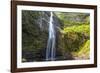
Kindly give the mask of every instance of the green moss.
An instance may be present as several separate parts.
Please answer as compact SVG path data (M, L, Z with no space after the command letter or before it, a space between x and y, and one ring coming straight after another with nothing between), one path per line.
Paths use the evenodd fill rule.
M84 44L84 45L80 47L80 51L78 51L78 56L86 56L88 59L89 57L90 45L90 40L87 40Z
M83 24L83 25L78 26L76 25L68 27L65 27L63 31L65 33L72 33L70 32L79 33L83 33L85 35L89 36L90 34L90 26L88 25Z
M64 34L63 33L64 37L64 41L65 47L63 47L67 49L65 50L75 51L79 50L79 46L83 44L85 41L89 39L90 30L89 29L89 25L81 25L79 26L72 26L64 28L63 32Z
M62 41L63 39L62 43L60 40L61 43L59 44L60 46L61 47L62 47L65 54L69 52L72 53L73 58L74 57L78 57L78 59L83 57L87 59L88 57L89 59L89 48L90 44L89 46L89 41L90 37L89 39L90 35L90 26L88 25L83 24L81 25L75 25L67 27L64 27L64 29L60 31L64 33L62 33L63 36ZM60 44L64 44L62 45L64 46L60 45Z

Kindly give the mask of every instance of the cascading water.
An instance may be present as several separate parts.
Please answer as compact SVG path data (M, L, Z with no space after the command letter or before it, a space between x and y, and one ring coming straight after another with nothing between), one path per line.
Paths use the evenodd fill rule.
M53 12L50 12L50 17L49 26L49 31L48 29L49 33L48 41L46 51L46 60L49 61L47 60L54 61L55 59L55 40L56 40L54 27L53 20Z

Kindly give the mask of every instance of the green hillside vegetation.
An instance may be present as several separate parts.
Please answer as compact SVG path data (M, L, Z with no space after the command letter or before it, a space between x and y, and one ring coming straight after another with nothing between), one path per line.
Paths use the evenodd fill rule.
M89 20L89 14L87 13L88 14L82 13L78 13L66 12L68 13L62 12L55 12L55 13L61 21L62 23L63 25L64 23L63 27L69 26L76 25L89 24L90 22L89 23L90 18Z
M84 14L78 13L74 14L76 13L66 13L66 15L62 13L55 13L57 14L59 18L62 22L64 25L63 25L61 30L60 28L61 35L62 33L62 38L59 44L59 46L63 48L64 51L61 53L65 53L62 55L66 57L66 55L69 51L71 54L74 59L89 59L90 43L89 38L90 40L90 27L89 23L90 25L89 18L89 14Z
M54 24L56 29L56 56L57 60L66 60L85 59L89 59L90 45L90 17L88 13L83 13L61 12L54 12L55 20L54 18L56 24ZM41 61L45 61L46 50L47 46L48 36L48 31L49 19L50 15L49 12L43 11L31 11L23 10L22 13L22 62L26 62ZM59 20L59 24L58 22ZM41 20L42 19L44 20ZM40 27L41 26L43 27Z
M69 27L65 27L63 31L65 33L69 33L73 32L78 33L82 33L86 36L89 36L90 34L89 29L90 31L90 26L88 25L82 24L84 25L76 25Z
M86 58L90 58L89 57L90 52L89 54L90 48L90 40L87 40L85 44L80 48L80 51L78 51L78 56L82 56L81 55L84 57L85 56Z
M89 53L90 49L90 45L89 47L90 43L90 40L87 40L79 49L77 52L72 52L73 56L75 57L79 57L80 59L84 58L89 59L89 57L90 51Z

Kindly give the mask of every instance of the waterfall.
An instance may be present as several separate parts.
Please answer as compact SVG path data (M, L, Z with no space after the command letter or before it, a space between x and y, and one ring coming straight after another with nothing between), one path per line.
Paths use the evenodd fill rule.
M49 31L48 29L49 35L47 44L46 53L46 60L49 61L47 60L54 61L55 59L55 40L56 40L54 27L53 20L53 12L50 12L50 16L49 27Z

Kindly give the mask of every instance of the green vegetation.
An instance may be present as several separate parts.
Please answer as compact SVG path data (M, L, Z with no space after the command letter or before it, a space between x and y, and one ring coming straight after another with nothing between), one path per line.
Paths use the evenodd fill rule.
M64 53L63 56L67 57L66 54L66 53L70 52L73 58L76 59L89 59L89 53L90 47L89 49L90 43L89 45L90 40L89 42L90 36L90 31L89 18L89 14L75 13L56 13L60 19L63 23L64 25L63 24L62 29L60 29L61 34L59 34L63 36L59 38L63 38L59 41L59 47L62 47L64 51L61 53Z
M38 11L29 11L23 10L22 13L22 51L23 49L22 55L22 59L23 57L22 61L39 61L37 60L42 61L43 59L44 54L43 54L45 51L47 40L48 32L44 30L47 30L45 29L41 30L40 27L39 23L40 21L41 16L42 18L42 13Z
M78 56L82 56L81 55L86 57L89 58L90 45L90 40L87 40L85 44L84 44L82 48L81 46L79 53L78 51Z
M88 14L82 13L78 13L66 12L68 13L62 12L55 12L55 13L61 21L63 23L61 24L65 24L63 25L64 27L69 26L76 25L89 24L90 23L89 20L89 14L87 13Z
M79 49L77 52L73 52L72 54L77 57L89 59L89 57L90 51L89 53L90 49L90 40L87 40Z
M63 31L65 33L69 33L73 32L78 33L82 33L87 36L91 35L90 34L90 26L88 25L82 24L84 25L80 25L76 26L77 25L69 27L65 27Z
M82 59L89 59L90 45L90 23L89 14L87 13L83 13L61 12L54 12L54 23L56 30L56 56L57 60L65 60ZM45 11L29 11L23 10L22 13L22 62L42 61L45 61L46 50L48 38L48 29L50 13Z

